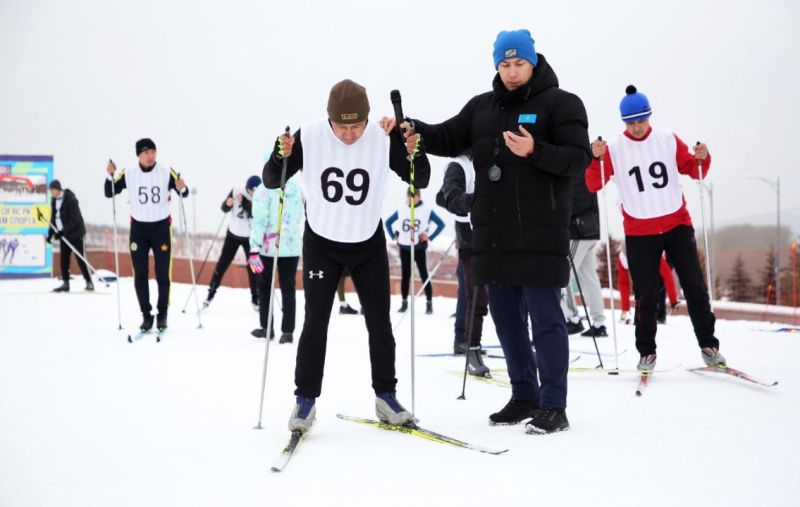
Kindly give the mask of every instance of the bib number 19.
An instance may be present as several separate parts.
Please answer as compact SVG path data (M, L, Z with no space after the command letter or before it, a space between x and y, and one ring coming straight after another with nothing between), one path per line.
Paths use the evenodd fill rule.
M665 164L661 162L653 162L649 168L649 174L655 181L651 183L652 187L658 189L666 187L668 183L668 173ZM639 193L645 191L645 187L639 166L635 166L629 171L629 175L635 178Z

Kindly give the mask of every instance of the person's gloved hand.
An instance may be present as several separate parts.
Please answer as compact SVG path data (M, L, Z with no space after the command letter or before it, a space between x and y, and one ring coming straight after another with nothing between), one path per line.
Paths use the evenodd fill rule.
M247 262L250 268L253 273L258 274L262 273L264 269L263 261L262 263L259 253L253 253L249 255Z

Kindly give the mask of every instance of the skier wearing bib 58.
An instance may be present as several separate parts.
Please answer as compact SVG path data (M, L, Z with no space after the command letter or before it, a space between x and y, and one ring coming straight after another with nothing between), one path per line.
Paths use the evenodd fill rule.
M270 188L279 188L284 157L287 165L286 179L301 170L306 208L306 224L303 242L303 274L305 294L305 319L298 345L295 375L296 403L289 422L289 430L304 432L310 428L316 413L315 401L321 391L329 320L334 296L343 270L348 269L361 302L368 334L376 412L379 419L390 424L405 424L416 420L395 398L395 345L389 314L390 297L388 256L381 221L381 213L390 170L406 182L410 181L412 159L417 187L426 188L430 175L430 166L426 156L419 149L419 136L410 130L404 132L405 141L395 132L388 135L378 124L368 121L369 104L365 88L349 79L333 86L328 101L328 118L307 124L290 136L285 134L278 138L275 149L263 170L264 185Z
M169 166L156 162L156 146L152 140L145 138L136 142L137 161L115 177L116 165L110 159L106 169L107 175L104 189L106 198L111 198L128 187L131 219L129 242L136 294L143 317L140 329L144 333L153 327L152 306L149 299L149 250L153 251L156 279L158 286L157 327L160 332L167 328L167 313L171 278L172 240L170 205L170 191L174 189L186 198L189 192L184 182Z
M626 125L624 132L608 144L600 139L592 143L593 160L585 175L586 184L590 191L596 192L613 176L620 197L629 269L633 282L636 299L635 324L636 346L640 354L639 371L653 371L656 360L656 313L659 285L659 269L662 253L666 252L678 275L703 360L709 366L724 365L725 359L719 352L719 342L715 335L715 317L711 310L710 300L699 262L694 232L679 180L681 174L699 180L701 167L704 178L710 167L711 158L705 144L696 145L692 156L686 144L675 134L669 131L651 128L649 119L652 113L648 98L630 84L620 104L621 116ZM601 159L605 178L601 182Z

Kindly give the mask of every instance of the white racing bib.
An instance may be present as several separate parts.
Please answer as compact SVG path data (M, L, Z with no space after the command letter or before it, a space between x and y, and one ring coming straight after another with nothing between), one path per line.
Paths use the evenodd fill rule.
M242 205L243 200L252 200L244 188L233 188L232 190L233 204L230 213L228 230L234 235L240 237L249 237L250 233L250 224L251 220L248 216L246 211ZM242 194L242 202L238 201L236 198L237 194Z
M396 226L399 234L398 241L399 245L407 246L411 245L412 234L410 206L405 204L398 209L398 220ZM430 220L431 210L424 202L415 206L414 221L415 225L414 244L419 244L419 235L423 233L427 234Z
M623 134L609 144L609 153L614 169L614 180L619 192L622 207L627 214L635 218L648 219L668 215L678 210L683 204L683 194L679 179L680 175L676 160L677 142L673 133L666 131L653 129L647 139L640 141L631 140Z
M471 160L465 156L462 155L453 160L460 164L463 169L465 180L465 193L474 193L475 173L474 166ZM465 217L454 215L455 222L470 223L470 217L469 214Z
M376 123L368 123L363 135L352 145L343 144L334 134L326 119L301 126L301 138L303 150L302 186L306 205L306 220L313 231L329 240L346 243L364 242L374 234L380 221L389 170L389 138Z
M166 219L170 216L170 196L169 191L170 169L158 162L150 172L144 172L137 161L125 170L125 181L128 192L131 216L136 220L142 222L154 222Z

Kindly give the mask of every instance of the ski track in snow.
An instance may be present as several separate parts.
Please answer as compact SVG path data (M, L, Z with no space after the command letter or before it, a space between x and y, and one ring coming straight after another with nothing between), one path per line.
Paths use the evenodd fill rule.
M97 284L97 294L84 294L79 279L70 295L51 294L53 280L0 281L0 506L241 506L272 505L285 501L300 505L455 505L461 503L559 505L797 505L800 411L800 372L790 361L800 353L797 334L754 332L764 323L717 321L717 334L730 365L779 386L765 389L734 379L689 373L684 368L702 365L688 317L674 317L658 329L659 367L684 366L676 371L654 375L644 397L635 398L638 375L569 374L568 416L572 427L569 432L544 436L525 435L524 426L488 427L487 416L507 403L510 389L468 380L466 401L458 401L462 380L449 372L463 368L463 358L416 358L416 412L421 426L484 447L511 449L502 456L487 455L337 420L336 413L374 419L366 333L362 316L341 316L334 306L329 335L325 376L316 424L282 474L273 474L270 467L290 437L286 424L293 405L294 358L302 324L303 298L300 291L294 345L271 344L262 430L256 432L264 343L248 334L258 324L246 289L220 288L212 306L202 312L202 330L193 312L180 313L191 286L173 283L170 326L162 343L155 344L155 333L132 345L125 340L140 321L131 279L122 279L123 331L118 331L115 287ZM424 315L424 305L417 305L416 352L446 352L452 349L453 299L435 298L433 316ZM398 398L411 409L409 319L397 331ZM634 368L637 360L632 326L619 325L620 368ZM486 319L484 344L497 343L491 319ZM572 337L571 348L589 350L592 339ZM575 366L594 367L597 358L583 353ZM611 337L599 341L602 353L614 351ZM398 320L399 297L392 298L392 320ZM489 368L505 368L503 359L488 359ZM347 300L356 307L356 294L348 292ZM603 358L607 367L614 367L614 358ZM151 281L151 298L156 301L155 283Z

